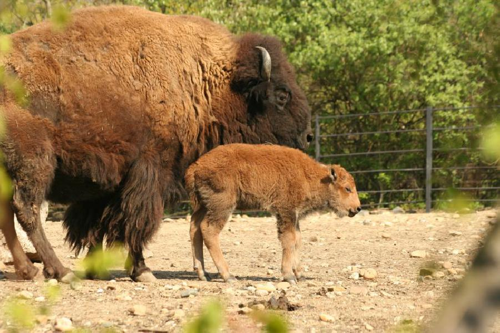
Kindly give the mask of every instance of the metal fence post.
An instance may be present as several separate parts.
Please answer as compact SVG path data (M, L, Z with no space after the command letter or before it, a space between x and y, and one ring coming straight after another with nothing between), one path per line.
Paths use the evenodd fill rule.
M319 115L316 114L315 119L315 157L316 161L319 161L320 157L320 140Z
M429 213L432 207L432 176L433 154L432 156L433 148L433 107L427 107L426 110L426 168L425 166L426 172L425 195L426 208L426 212Z

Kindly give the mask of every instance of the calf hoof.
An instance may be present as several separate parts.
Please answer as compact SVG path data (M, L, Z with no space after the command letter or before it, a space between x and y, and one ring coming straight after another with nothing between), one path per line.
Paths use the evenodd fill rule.
M233 283L237 281L237 279L233 276L231 275L227 278L225 280L224 278L225 282L229 283Z
M283 281L289 282L292 286L293 285L297 284L297 280L295 276L293 275L287 275L283 277Z
M139 275L130 277L136 282L148 283L157 281L156 277L152 274L152 272L148 270L143 272Z
M56 279L61 282L65 283L69 283L71 281L68 279L74 279L75 277L74 273L69 269L65 267L58 269L53 268L55 267L45 266L43 272L44 277L47 279Z
M199 275L198 276L199 280L202 281L211 281L211 277L206 273L205 274Z

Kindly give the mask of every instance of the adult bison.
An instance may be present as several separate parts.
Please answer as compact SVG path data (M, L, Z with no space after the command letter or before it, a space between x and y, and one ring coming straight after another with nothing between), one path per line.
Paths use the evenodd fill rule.
M63 278L69 271L59 261L40 227L39 208L43 200L70 204L65 219L65 225L68 229L67 239L77 251L96 245L105 237L108 243L124 242L128 247L133 266L130 273L133 280L146 281L154 278L144 261L142 250L158 229L165 205L176 201L183 192L182 178L187 167L202 154L219 145L237 142L257 143L270 142L304 149L310 139L310 110L303 92L297 85L293 70L282 52L278 39L250 33L237 38L221 26L202 18L189 16L167 16L134 7L99 7L75 11L69 24L63 32L54 32L49 21L12 34L13 50L3 62L8 72L22 80L29 94L29 105L18 106L8 91L0 91L0 104L7 122L8 134L1 147L5 155L5 163L14 184L12 208L43 260L45 277ZM37 272L27 258L17 255L16 272L24 278L29 279Z

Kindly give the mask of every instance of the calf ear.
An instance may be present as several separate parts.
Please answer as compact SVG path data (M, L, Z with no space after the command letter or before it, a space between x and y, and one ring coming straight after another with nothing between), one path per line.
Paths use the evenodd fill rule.
M336 182L338 177L334 167L332 165L331 170L331 174L330 176L332 180L332 182Z

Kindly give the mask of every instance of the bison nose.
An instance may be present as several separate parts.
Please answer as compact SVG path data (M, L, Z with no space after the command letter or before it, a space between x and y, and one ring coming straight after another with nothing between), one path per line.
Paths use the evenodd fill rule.
M356 210L358 211L356 212L360 212L362 210L361 206L358 206Z
M309 133L309 134L306 135L306 139L308 143L312 142L313 140L313 135Z

